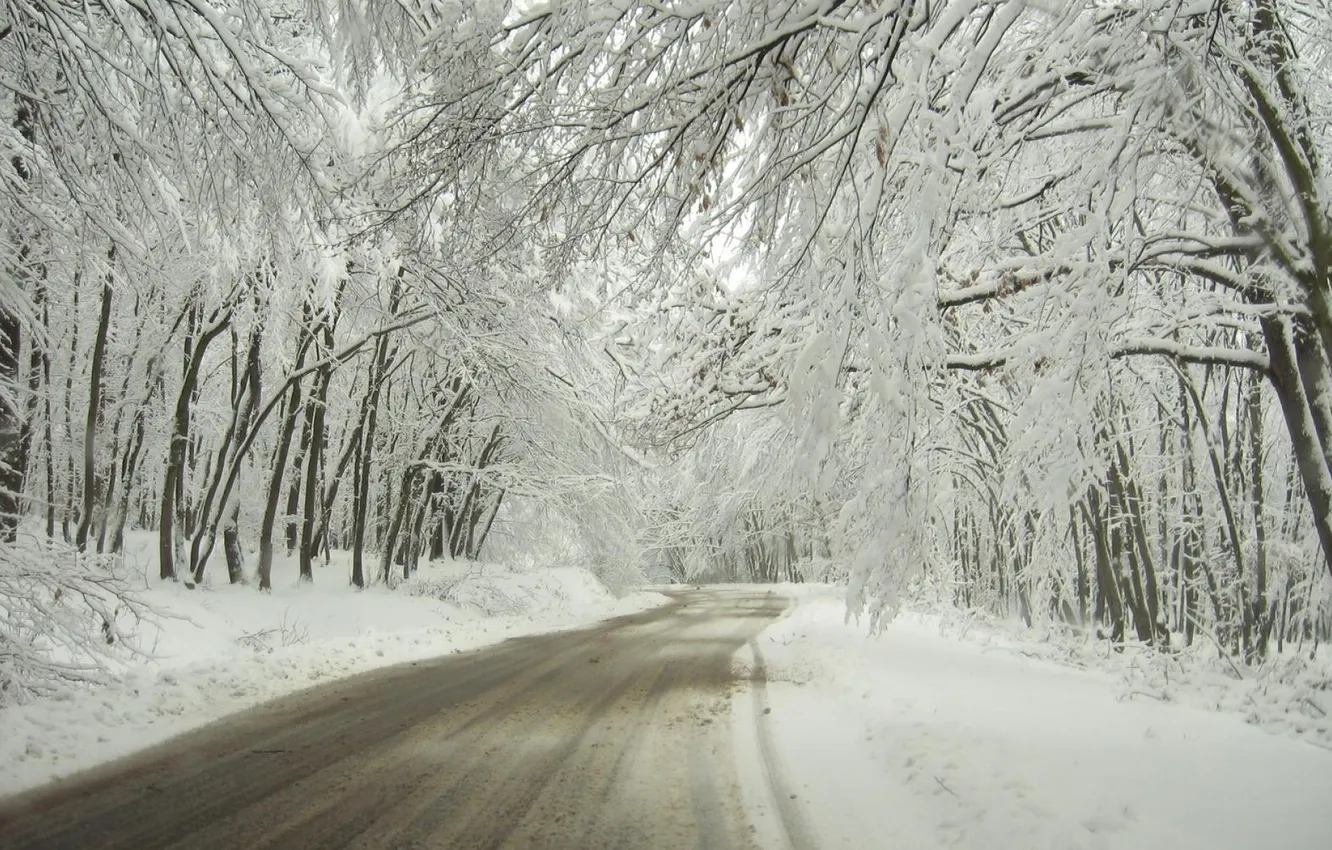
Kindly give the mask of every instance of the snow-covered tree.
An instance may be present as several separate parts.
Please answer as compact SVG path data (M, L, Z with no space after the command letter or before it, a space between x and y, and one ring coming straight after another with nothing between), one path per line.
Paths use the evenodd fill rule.
M852 473L840 514L844 556L856 562L853 603L872 596L889 605L916 565L949 553L942 509L961 469L934 461L985 428L992 464L1033 463L1027 476L995 468L977 490L1016 503L992 518L1027 560L1072 529L1048 524L1084 505L1107 548L1135 527L1169 549L1192 532L1148 527L1123 425L1149 411L1167 439L1185 440L1189 469L1215 477L1227 551L1257 621L1272 616L1270 553L1269 533L1274 477L1294 468L1308 507L1282 543L1300 547L1311 524L1331 566L1323 403L1328 357L1322 326L1326 265L1325 145L1327 16L1314 4L1157 2L1057 7L1018 2L736 3L622 3L514 7L493 42L494 54L471 88L426 91L433 128L450 128L484 104L505 103L480 128L485 139L524 150L521 165L538 178L523 204L533 235L570 260L611 251L633 275L602 301L628 315L596 329L638 401L638 432L650 445L681 440L701 423L778 401L802 443L792 459L816 483ZM1126 581L1143 583L1141 637L1156 639L1160 588L1138 543L1105 556ZM1295 464L1257 449L1272 400ZM1213 454L1237 450L1249 467L1236 479ZM408 155L443 149L427 138ZM981 402L967 386L991 384Z

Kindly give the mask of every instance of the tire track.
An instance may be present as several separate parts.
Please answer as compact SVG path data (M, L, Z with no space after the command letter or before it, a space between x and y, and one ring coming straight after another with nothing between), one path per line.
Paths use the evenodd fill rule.
M800 808L781 762L769 723L770 709L767 696L766 665L755 636L746 641L754 659L749 681L752 698L754 727L756 731L764 778L769 789L786 839L791 850L814 850L817 846Z

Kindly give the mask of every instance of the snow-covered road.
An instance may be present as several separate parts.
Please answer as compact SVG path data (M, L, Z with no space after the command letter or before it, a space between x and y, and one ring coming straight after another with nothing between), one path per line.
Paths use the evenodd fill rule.
M54 696L0 709L0 797L13 794L129 754L271 699L323 683L387 666L481 648L509 638L588 626L606 618L634 613L668 601L657 593L634 593L617 598L585 569L514 570L503 566L445 562L427 565L410 584L391 590L380 585L360 591L335 581L277 586L269 593L257 593L252 587L226 584L190 590L177 583L148 580L138 595L161 616L138 624L132 639L142 654L125 656L122 668L108 671L104 682L94 687L70 687Z
M1038 646L987 637L985 644L943 635L937 620L903 615L876 639L848 623L838 589L714 589L676 594L676 603L575 631L523 637L486 650L434 659L409 620L396 641L388 632L368 655L360 637L339 676L371 664L382 648L420 660L308 689L174 740L129 761L0 804L0 847L263 848L646 848L985 850L1241 850L1321 847L1332 830L1332 755L1307 726L1274 734L1236 714L1206 710L1141 692L1101 670L1079 670L1033 657ZM338 645L324 641L163 674L200 700L221 671L247 668L247 681L309 666ZM161 679L125 704L142 713L162 701ZM118 686L91 695L117 718L126 711ZM106 732L87 715L93 731L61 738L68 745ZM383 602L401 619L412 606L388 596ZM476 627L440 639L484 640Z
M644 848L753 847L728 738L733 654L787 606L783 597L760 590L683 593L675 604L571 632L512 640L487 650L391 668L313 689L241 714L117 764L0 804L0 847L19 848L322 850L326 848Z

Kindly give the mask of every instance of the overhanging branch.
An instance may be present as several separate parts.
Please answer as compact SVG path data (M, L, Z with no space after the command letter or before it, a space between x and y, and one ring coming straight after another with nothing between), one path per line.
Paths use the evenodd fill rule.
M1247 369L1268 375L1270 366L1267 356L1259 352L1215 346L1194 346L1171 341L1146 338L1132 338L1121 343L1111 350L1110 357L1116 359L1137 356L1160 356L1169 358L1177 362ZM1012 359L1012 354L1002 351L951 355L946 356L944 364L947 369L965 371L986 371L1003 367Z
M1046 282L1054 278L1069 273L1069 269L1062 266L1035 273L1025 274L1009 271L997 274L991 280L981 283L977 283L950 290L942 290L937 297L937 303L940 310L1006 296L1026 289L1036 284Z
M1136 338L1125 341L1110 354L1115 359L1138 355L1151 355L1166 356L1179 362L1248 369L1267 374L1270 370L1269 358L1264 354L1246 349L1235 349L1217 346L1194 346L1166 340Z

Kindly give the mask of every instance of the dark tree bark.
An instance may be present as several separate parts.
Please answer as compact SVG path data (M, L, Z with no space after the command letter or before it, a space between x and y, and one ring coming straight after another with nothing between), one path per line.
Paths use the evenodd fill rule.
M7 293L4 301L0 301L0 389L4 389L0 396L0 542L14 542L23 512L23 495L30 453L31 433L30 423L21 409L17 391L23 382L21 372L22 320L16 302L5 303L10 298ZM35 103L28 97L19 95L12 125L27 145L34 143L36 132ZM32 249L28 237L19 234L17 256L11 268L11 284L20 298L25 292L24 282L29 275L28 265ZM23 155L15 154L10 162L17 179L26 185L33 177Z
M1264 317L1261 323L1271 363L1270 377L1283 413L1299 472L1312 512L1312 518L1329 570L1332 574L1332 479L1317 422L1317 404L1311 404L1297 363L1298 349L1312 345L1309 340L1290 331L1288 321L1280 317Z
M303 479L303 468L309 449L311 433L311 425L309 415L309 401L302 408L300 439L297 442L297 451L290 463L290 479L287 484L286 502L282 521L285 546L287 555L291 556L297 552L300 542L299 530L300 526L297 517L300 507L301 483Z
M361 589L366 583L364 556L370 509L372 471L378 424L378 410L386 378L396 359L396 349L390 349L387 336L376 339L365 395L362 400L359 422L360 432L356 443L352 509L352 584ZM401 272L391 282L387 309L391 318L396 316L400 304L403 276Z
M1096 600L1094 616L1098 623L1108 623L1111 627L1111 641L1118 644L1123 642L1125 631L1124 610L1119 583L1113 567L1103 504L1100 493L1096 488L1092 488L1080 506L1093 548L1096 571L1095 576Z
M213 340L226 329L230 319L230 308L217 312L210 325L202 330L190 351L187 366L175 407L167 467L163 487L159 517L159 554L161 579L176 579L174 544L176 528L177 498L184 475L187 448L189 440L192 400L196 395L199 375L206 350Z
M202 582L207 564L213 550L220 525L224 541L224 554L227 564L229 584L243 583L244 573L238 530L240 506L232 494L232 485L239 467L245 459L252 429L256 426L261 395L261 362L262 322L251 328L247 345L243 371L237 376L235 368L235 343L233 338L232 420L227 435L218 451L216 467L204 501L204 518L194 536L191 549L191 567L195 583Z
M332 511L341 487L341 483L349 468L353 468L353 462L359 455L365 422L358 421L350 434L346 439L333 473L320 498L320 511L319 520L312 544L313 550L317 552L326 549L329 542ZM355 493L357 484L353 480L353 490Z
M260 530L258 574L260 590L271 590L271 571L274 552L273 535L276 523L278 506L282 493L282 486L295 426L301 405L302 388L299 379L291 386L279 428L279 440L272 459L272 471ZM307 350L310 343L308 333L303 333L298 344L296 367L298 371L304 364Z
M38 346L34 345L32 349L31 363L34 398L36 393L40 393L42 400L43 427L45 500L44 513L46 538L51 539L55 538L56 490L53 445L53 410L50 390L52 377L51 358L45 345ZM35 300L39 305L43 327L49 339L50 321L49 295L44 284L36 288Z
M70 526L74 500L73 488L77 479L72 453L66 452L63 458L65 469L65 479L63 483L63 492L60 497L61 517L61 536L67 542L72 541ZM66 356L66 371L63 396L64 400L62 413L64 433L73 434L75 428L72 404L75 396L74 379L77 372L77 346L72 338ZM71 316L78 317L80 310L80 276L76 272L71 290L72 309Z
M229 583L234 585L244 583L244 558L241 548L239 530L239 505L235 505L230 511L222 533L224 556L227 567Z
M1250 372L1246 389L1245 403L1247 410L1249 476L1251 509L1253 513L1255 534L1254 595L1250 616L1257 627L1256 639L1253 645L1258 659L1265 655L1274 620L1268 591L1268 542L1264 487L1263 464L1264 460L1260 377Z
M419 473L419 466L410 463L403 472L398 490L398 497L382 544L381 561L381 574L383 581L387 584L391 582L395 557L398 553L398 541L411 500L412 486Z
M127 455L134 446L134 421L142 416L152 397L155 385L151 378L157 359L150 356L147 370L141 375L134 368L144 339L142 322L134 322L132 344L124 359L123 375L117 394L117 412L111 427L107 478L102 494L101 516L97 528L97 551L105 553L119 518L122 501L122 491L133 488L135 481L125 477ZM141 316L142 300L135 296L132 315ZM132 398L131 388L137 384L144 387L142 397Z
M120 552L123 547L124 529L130 514L131 499L135 493L134 483L137 479L141 456L146 434L145 413L142 407L134 412L129 447L122 460L120 475L123 482L113 520L108 524L110 539L104 551Z
M24 419L13 391L20 385L19 355L21 342L21 323L18 314L7 306L0 305L0 382L7 390L0 398L0 542L14 542L22 514L22 497L27 467L27 458L24 449Z
M364 563L366 540L371 514L371 500L373 473L373 464L377 433L379 394L377 390L371 390L363 402L363 415L365 419L365 434L358 446L356 464L355 497L353 501L352 530L352 583L358 587L364 587L366 582Z
M365 579L363 556L366 500L362 493L368 492L368 487L363 481L363 477L366 473L363 467L364 439L358 439L354 445L354 456L352 470L353 477L352 522L352 564L351 583L358 588L365 588Z
M327 394L332 372L331 366L324 366L318 371L312 395L307 404L306 430L308 434L304 480L303 510L299 551L299 572L302 580L313 581L313 559L317 553L315 537L316 522L321 512L319 501L321 476L321 465L324 449ZM325 350L332 350L331 327L325 330Z
M421 548L421 535L429 510L429 501L425 492L427 475L418 476L413 488L414 496L414 511L407 538L403 545L401 559L404 580L417 570Z
M503 440L498 423L490 433L476 462L472 480L458 513L460 517L454 526L450 542L451 553L455 557L475 558L471 543L475 527L480 517L481 471L489 466L496 452L500 450Z
M506 493L505 489L501 488L497 493L479 534L474 534L475 525L469 535L468 543L469 559L478 559L491 530L495 519L500 509Z
M97 432L101 416L103 367L107 340L109 335L113 296L111 273L109 270L103 286L99 319L94 345L89 379L88 408L85 422L83 456L83 505L74 543L82 551L86 551L89 533L94 520L95 506L97 502ZM114 262L115 251L113 247L109 259Z
M435 507L435 512L430 525L429 560L434 561L442 558L447 550L446 544L448 532L449 511L445 501L444 479L442 474L437 472L430 475L426 496Z
M175 492L176 515L180 529L186 536L193 536L191 493L186 486L196 465L195 453L196 443L192 434L187 431L183 443L181 470L175 478ZM196 336L205 333L202 303L197 299L192 301L187 316L186 331L182 353L184 372L189 372L193 364L192 353L195 349ZM187 404L191 410L198 401L198 381L188 382L183 374L182 382L191 384Z

